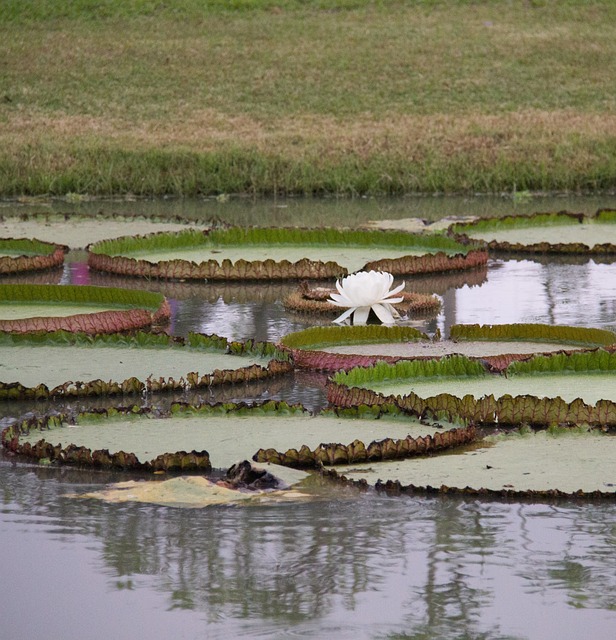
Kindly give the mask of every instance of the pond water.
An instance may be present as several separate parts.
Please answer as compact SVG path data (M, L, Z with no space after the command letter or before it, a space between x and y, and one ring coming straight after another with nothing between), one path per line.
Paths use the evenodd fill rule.
M17 463L2 453L0 457L0 535L6 552L0 560L0 636L12 640L47 638L268 638L563 639L613 640L616 632L616 506L614 501L513 502L449 497L392 497L344 492L311 503L187 509L78 500L67 496L100 488L121 477ZM514 259L493 259L484 272L407 280L407 289L440 295L444 306L437 317L407 321L428 333L459 323L541 322L616 329L616 265L581 259L574 261ZM281 300L296 284L259 285L151 283L147 286L170 297L173 313L170 332L182 336L191 331L219 334L231 339L277 340L285 334L322 321L286 313ZM324 404L324 375L301 372L287 378L236 388L202 392L191 400L280 398L318 408ZM326 224L341 203L314 202L315 211L296 203L208 203L209 211L232 205L234 223L254 222L256 208L275 207L271 223ZM74 251L64 269L25 278L5 277L2 282L46 281L143 288L139 281L88 272L83 255ZM476 204L461 199L427 215L405 201L357 201L356 218L379 219L416 215L433 219L447 215L467 215ZM7 420L24 414L116 403L102 399L76 402L3 403L0 416ZM613 199L582 201L557 208L588 212L614 205ZM156 216L167 213L167 203L156 203ZM535 201L531 211L555 209ZM156 401L169 403L171 395Z

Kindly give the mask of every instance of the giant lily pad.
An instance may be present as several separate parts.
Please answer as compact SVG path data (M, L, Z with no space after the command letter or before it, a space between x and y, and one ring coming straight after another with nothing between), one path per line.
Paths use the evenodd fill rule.
M0 217L0 235L6 238L17 237L37 238L48 243L64 245L71 249L83 249L89 243L131 234L141 234L165 231L179 231L187 228L201 226L198 221L175 218L168 220L141 216L108 214L87 215L76 213L40 213L26 214L22 212L18 215Z
M600 210L593 216L565 212L551 213L539 213L529 216L509 216L501 218L483 218L470 223L455 224L450 227L450 233L460 241L485 241L490 251L524 252L529 253L553 253L607 255L616 255L616 210Z
M583 496L616 498L616 483L613 473L616 450L616 437L596 431L588 432L576 429L534 432L524 430L487 437L479 446L437 457L388 462L377 465L356 465L337 468L348 480L377 485L378 489L398 493L434 492L497 495L508 497L532 496L536 497Z
M6 274L49 269L63 264L67 247L65 246L34 239L18 238L0 238L0 274Z
M330 371L347 370L357 366L369 366L379 361L392 363L404 359L422 359L440 357L456 353L482 359L493 370L501 370L514 360L527 359L535 354L555 351L593 348L616 343L616 334L606 330L536 324L508 324L504 325L455 325L450 328L450 340L432 339L412 327L371 325L364 327L316 327L286 335L280 342L280 347L290 349L298 367Z
M2 433L2 444L14 453L50 462L144 471L201 471L211 468L228 468L237 461L253 457L258 462L272 462L294 467L318 467L323 463L334 464L393 459L432 453L469 443L477 436L473 428L443 430L442 425L428 425L395 411L377 408L354 411L341 415L329 412L314 415L300 406L270 402L251 406L227 404L195 406L176 404L168 414L153 414L149 409L123 408L79 415L75 421L64 415L25 420L5 428Z
M441 235L417 235L401 232L325 229L301 229L231 228L206 231L190 230L174 233L162 233L97 242L89 246L89 264L94 269L127 275L158 278L229 280L318 279L335 278L361 269L386 271L395 275L467 269L483 265L487 262L487 252L479 245L465 245Z
M164 335L141 333L129 336L114 334L93 336L57 332L49 334L22 334L0 333L0 399L97 396L206 388L212 385L243 382L262 379L289 372L293 367L272 345L230 342L223 338L193 334L185 340Z
M168 321L170 314L169 304L161 294L144 291L133 291L111 288L65 285L33 285L0 284L0 331L25 332L62 330L92 334L107 333L145 328Z
M537 427L586 424L616 429L616 352L613 348L535 356L525 361L514 361L500 374L489 373L485 362L457 355L435 360L400 361L394 364L381 362L369 368L357 368L334 376L328 390L328 400L338 406L358 406L364 404L394 404L419 416L440 416L449 419L463 419L477 425L517 426L525 424Z
M505 495L578 495L615 496L616 485L610 476L616 439L601 433L569 429L555 434L490 436L477 443L475 428L441 430L444 425L425 425L390 409L362 408L344 415L328 412L312 415L299 406L269 402L259 406L231 405L173 406L171 413L156 416L148 409L122 408L69 418L57 415L15 423L2 431L2 444L8 451L46 463L146 472L209 473L212 467L229 468L260 444L274 446L281 450L293 443L294 447L281 454L273 448L260 449L253 458L278 457L281 463L291 466L335 465L344 479L365 487L373 483L377 489L415 491L501 492ZM168 487L127 483L95 497L120 501L137 500L202 506L245 498L236 494L224 495L209 482L176 482ZM333 439L346 441L350 444L322 444Z

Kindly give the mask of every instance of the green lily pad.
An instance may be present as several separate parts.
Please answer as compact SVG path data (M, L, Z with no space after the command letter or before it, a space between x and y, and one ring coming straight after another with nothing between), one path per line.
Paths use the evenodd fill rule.
M324 458L333 462L388 459L429 453L465 444L475 438L474 430L443 429L441 424L424 424L399 412L392 413L382 409L368 409L341 415L328 412L315 415L298 406L271 402L258 405L173 405L170 413L153 415L149 410L136 407L80 414L75 421L62 415L24 421L6 428L2 432L2 445L15 453L53 462L151 471L162 470L200 471L208 467L228 468L238 461L253 458L258 462L268 462L272 452L288 450L277 457L287 466L318 467ZM292 458L298 452L312 455L308 463L300 464ZM337 461L335 452L344 452L344 457Z
M338 406L356 406L360 404L394 404L417 415L434 415L469 421L474 424L494 424L515 426L526 424L537 427L586 424L612 428L616 427L616 395L614 382L616 371L616 350L596 350L535 356L525 361L514 361L500 374L488 373L487 363L462 356L453 356L436 360L400 361L394 364L380 363L368 368L357 368L334 376L328 390L328 400Z
M162 278L233 280L264 280L307 278L316 279L335 278L361 269L387 271L395 275L465 269L486 265L487 253L478 245L464 245L442 235L425 235L400 232L328 229L301 229L231 228L203 232L195 230L121 238L95 243L89 246L88 264L94 269L129 275Z
M600 210L593 216L565 212L551 213L539 213L529 216L509 216L502 218L485 218L469 223L455 224L450 227L449 233L461 241L485 241L490 251L533 252L599 254L616 254L616 210Z
M25 332L62 330L97 334L145 328L168 321L170 314L168 302L162 294L143 291L132 291L114 288L66 285L29 285L0 284L0 331Z
M57 267L63 264L67 247L61 245L34 239L17 238L0 238L0 274L7 274L41 270Z
M91 336L58 332L40 335L0 333L0 399L67 397L145 393L170 390L187 390L211 386L215 384L243 382L262 379L288 372L293 368L271 344L231 343L216 336L190 335L186 341L164 335L141 333L129 336L117 334Z
M369 366L379 361L392 363L403 359L432 358L455 354L484 359L495 370L503 369L513 360L527 358L534 354L577 349L586 349L616 343L616 334L606 330L536 324L506 324L502 325L455 325L450 328L450 340L430 339L412 327L371 325L364 327L316 327L286 335L280 342L281 347L290 349L298 367L331 371L348 370L357 366Z
M479 445L464 451L457 451L436 457L392 461L374 465L358 465L338 467L336 471L349 479L373 484L389 481L396 483L398 488L410 493L429 490L448 492L509 494L580 495L602 494L614 498L616 494L616 479L614 475L614 459L616 455L616 436L594 431L583 433L577 430L568 430L554 434L550 432L516 432L488 437Z
M0 220L0 236L7 238L15 237L38 238L43 241L60 245L66 245L71 249L85 249L85 244L122 236L166 231L171 232L185 230L190 226L201 227L198 221L175 218L170 220L139 216L107 214L87 215L76 213L44 213L24 214L23 212L18 215L3 215Z

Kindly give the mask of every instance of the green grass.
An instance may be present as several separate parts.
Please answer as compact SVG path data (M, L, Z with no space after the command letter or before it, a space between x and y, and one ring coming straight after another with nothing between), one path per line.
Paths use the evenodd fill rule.
M182 0L166 4L148 0L83 0L64 4L50 0L4 0L0 5L0 140L0 194L133 193L137 194L308 193L508 192L530 190L605 190L616 188L616 3L609 1L418 1Z

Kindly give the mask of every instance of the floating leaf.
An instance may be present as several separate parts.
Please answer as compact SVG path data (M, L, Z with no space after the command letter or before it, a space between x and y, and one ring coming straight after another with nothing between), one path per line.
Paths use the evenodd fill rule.
M139 290L127 290L109 287L79 286L70 285L0 284L0 331L7 331L24 333L38 331L44 332L59 331L80 332L92 335L147 328L168 321L171 313L168 302L161 294ZM12 318L2 318L2 305L8 305ZM63 306L69 310L63 312Z
M494 233L495 239L489 241L487 245L490 251L537 253L563 253L570 254L611 255L616 253L616 243L612 242L605 243L591 237L588 242L581 242L577 239L588 235L594 225L613 225L616 221L614 210L599 210L594 216L565 212L537 213L530 215L516 215L512 216L484 218L468 223L454 224L448 230L448 234L461 242L468 242L475 236L484 236L488 233ZM504 238L516 230L524 230L544 228L552 229L576 227L575 242L551 242L545 241L531 242L527 240L533 235L526 232L524 241L511 242Z
M82 333L59 332L42 334L0 333L0 350L3 362L3 375L10 379L0 382L0 399L97 396L195 389L216 385L241 383L269 378L289 373L293 368L286 354L269 345L251 342L243 347L236 345L232 355L229 343L217 336L189 336L186 341L163 334L158 335L141 332L132 335L116 334L90 336ZM109 380L123 373L130 374L123 380ZM198 367L202 372L190 371L188 367ZM49 360L55 362L55 367L48 367Z
M474 268L487 263L487 253L479 245L463 244L442 235L414 234L392 231L278 228L235 228L208 231L190 230L171 233L162 233L100 241L89 246L88 263L91 268L114 273L153 278L227 280L328 279L334 279L347 274L349 269L332 259L316 260L304 257L296 261L264 259L247 260L240 258L233 262L225 257L221 260L206 258L213 249L222 252L232 247L261 247L271 252L272 248L292 247L304 249L307 257L312 249L326 247L333 258L338 255L341 247L356 247L376 253L396 252L397 257L387 261L387 269L379 262L369 262L363 269L387 270L393 274L423 273ZM147 251L150 256L165 255L165 251L176 253L189 250L197 251L198 259L147 259L142 257ZM424 255L410 255L418 252Z
M68 248L65 246L33 239L0 238L0 274L5 274L48 269L62 265Z

